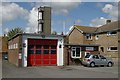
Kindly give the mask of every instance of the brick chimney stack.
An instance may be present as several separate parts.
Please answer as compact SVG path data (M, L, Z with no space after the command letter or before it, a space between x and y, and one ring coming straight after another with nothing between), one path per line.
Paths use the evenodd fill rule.
M111 23L111 20L106 20L106 24L107 24Z

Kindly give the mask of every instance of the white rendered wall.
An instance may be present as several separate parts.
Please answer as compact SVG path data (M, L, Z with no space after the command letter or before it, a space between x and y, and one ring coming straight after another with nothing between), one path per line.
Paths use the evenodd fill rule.
M22 48L22 65L23 67L27 67L27 51L28 43L27 45L28 41L27 38L23 38L22 44L25 43L26 45L26 47Z
M58 39L57 52L57 66L63 66L63 39L61 38L62 39ZM61 45L61 48L58 47Z
M57 66L63 66L63 53L64 55L63 51L64 53L63 48L63 41L64 43L63 37L46 37L42 39L56 39L58 40L57 47ZM27 67L27 51L28 43L27 45L28 41L27 42L28 38L35 39L41 39L43 38L39 36L32 36L28 35L30 36L23 36L22 40L22 44L25 43L26 45L26 47L23 47L22 50L22 55L23 53L22 58L22 65L23 67ZM61 48L58 47L61 45Z

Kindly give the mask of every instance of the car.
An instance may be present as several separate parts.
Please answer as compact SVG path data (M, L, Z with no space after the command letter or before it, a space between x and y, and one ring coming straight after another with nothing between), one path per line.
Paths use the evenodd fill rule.
M111 58L107 58L99 54L87 54L82 60L82 64L85 66L95 67L96 66L103 66L101 65L105 66L112 67L114 63L113 62Z
M4 60L8 60L8 55L4 55Z

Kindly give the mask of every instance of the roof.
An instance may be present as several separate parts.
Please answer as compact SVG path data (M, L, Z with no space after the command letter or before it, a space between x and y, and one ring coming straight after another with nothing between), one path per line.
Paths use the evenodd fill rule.
M120 29L118 26L119 23L120 25L120 20L118 21L112 22L99 27L96 32L98 33L103 32L111 31Z
M84 26L81 26L76 25L72 26L72 27L68 34L66 35L70 35L74 29L76 29L82 33L94 33L97 29L97 27Z
M94 33L97 29L97 27L84 26L76 26L74 27L80 30L84 32L82 33Z
M82 33L89 33L93 34L105 32L112 31L117 31L115 30L120 31L120 28L117 26L120 24L120 20L117 21L113 22L112 22L99 27L94 27L86 26L82 26L74 25L71 31L70 30L68 35L70 35L74 29L76 29Z
M96 46L101 46L98 44L63 44L66 46L89 46L87 47Z
M25 36L34 36L45 37L43 36L50 37L65 37L65 35L51 35L53 34L47 35L42 34L30 33L19 33L15 35L10 39L7 41L11 41L10 40L15 38L20 35Z

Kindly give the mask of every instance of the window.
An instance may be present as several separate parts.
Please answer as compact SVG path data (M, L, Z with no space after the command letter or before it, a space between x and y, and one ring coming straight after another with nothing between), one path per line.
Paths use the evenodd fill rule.
M113 32L108 32L107 34L108 36L115 35L118 33L115 31L111 31Z
M106 59L104 56L100 55L101 60L102 59Z
M18 48L18 44L16 42L15 47L16 48Z
M28 48L28 54L34 54L34 45L29 45Z
M80 47L72 47L71 56L73 58L81 58L81 54L80 51L81 51Z
M94 47L86 47L86 51L94 51Z
M49 54L49 50L44 50L44 54Z
M88 54L84 57L87 58L91 57L90 56L90 54Z
M95 59L99 59L99 56L98 55L94 55L93 58Z
M104 52L104 47L100 47L101 51Z
M36 50L36 54L41 54L41 50Z
M10 49L10 45L9 44L8 49Z
M36 45L36 54L41 54L41 45Z
M90 52L85 52L85 56L88 55L90 55Z
M57 47L55 46L51 46L51 54L56 54L57 53L56 50Z
M44 48L44 52L43 50L44 54L49 54L49 45L45 45L43 46Z
M34 54L34 50L28 50L28 54Z
M14 45L11 45L11 49L15 48L14 47Z
M51 50L51 54L56 54L56 50Z
M92 40L92 35L90 34L86 34L85 36L86 40Z
M116 47L109 47L108 46L107 51L118 51L118 48Z
M97 41L99 38L99 36L97 35L95 37Z
M16 44L14 44L14 50L16 48Z

